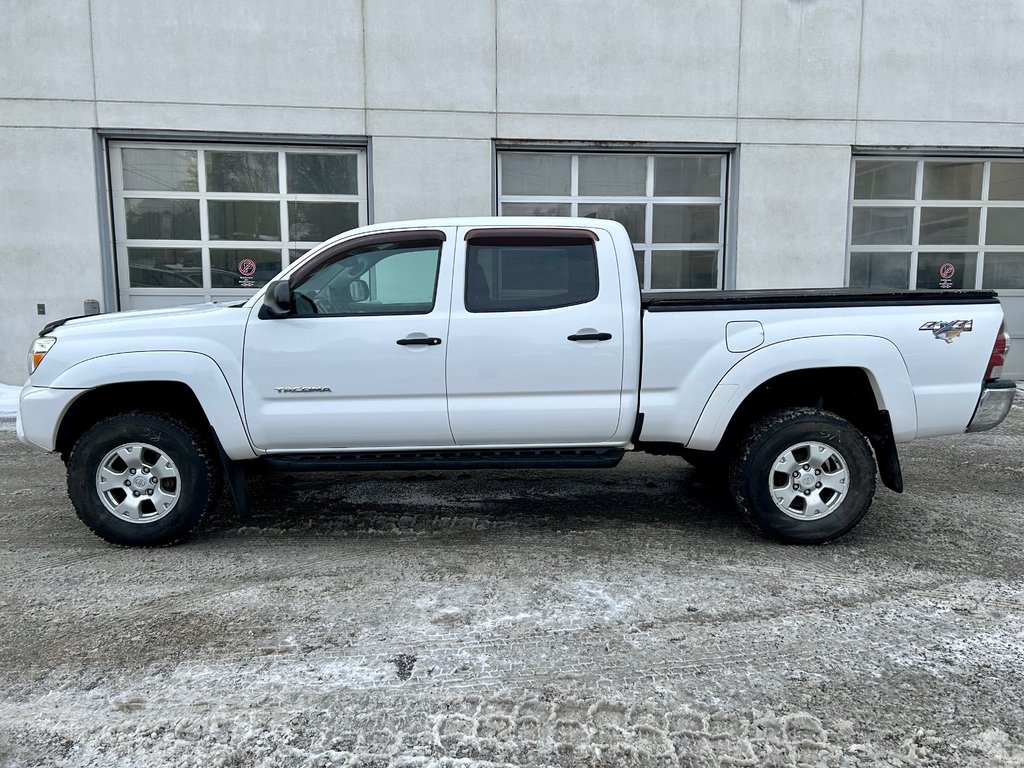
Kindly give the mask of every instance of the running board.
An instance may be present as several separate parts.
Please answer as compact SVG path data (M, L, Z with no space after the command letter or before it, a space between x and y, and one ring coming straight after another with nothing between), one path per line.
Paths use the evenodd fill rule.
M275 454L258 460L271 469L289 471L373 471L503 469L590 468L607 468L616 466L625 454L624 449L580 449L447 450L423 451L309 454Z

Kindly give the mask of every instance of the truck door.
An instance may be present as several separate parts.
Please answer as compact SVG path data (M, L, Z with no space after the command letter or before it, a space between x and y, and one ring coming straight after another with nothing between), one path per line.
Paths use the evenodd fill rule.
M460 228L456 240L456 258L447 364L449 419L458 446L537 445L590 445L613 439L618 425L622 392L624 341L619 279L614 248L608 234L602 238L586 230Z
M264 320L254 306L246 331L243 361L243 392L245 413L252 440L258 448L274 451L453 446L454 441L448 422L445 386L445 365L455 228L403 231L365 236L327 251L292 273L293 311L288 317Z

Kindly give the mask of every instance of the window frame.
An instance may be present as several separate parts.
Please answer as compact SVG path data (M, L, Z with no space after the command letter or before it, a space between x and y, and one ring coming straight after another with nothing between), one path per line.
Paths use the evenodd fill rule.
M644 208L644 242L631 242L634 255L643 255L643 272L640 288L645 293L689 291L721 291L730 281L726 273L729 248L727 237L732 230L729 224L733 163L732 151L728 148L697 147L672 151L653 147L639 151L626 151L613 147L555 149L543 146L516 145L512 146L496 146L495 157L496 195L496 214L502 217L504 204L527 203L570 205L570 216L578 216L579 205L610 204L642 204ZM508 195L503 192L503 157L512 154L551 155L570 155L570 195ZM618 195L600 196L579 194L579 161L581 156L639 156L645 158L645 190L643 195ZM654 176L655 158L717 158L721 164L718 196L654 196ZM700 206L717 205L719 209L717 241L713 243L653 243L653 208L655 204ZM716 286L702 288L651 288L653 253L659 251L688 251L705 253L713 250L716 255Z
M112 233L119 305L123 308L131 307L135 298L159 297L167 299L180 298L182 303L223 299L243 301L261 288L219 288L212 285L211 250L257 251L277 251L280 255L278 273L299 257L292 252L310 250L323 241L291 240L289 228L289 205L296 202L354 203L357 207L357 227L369 222L368 173L368 152L366 147L355 145L248 141L244 139L221 141L199 138L178 140L110 137L106 145L112 220ZM185 191L141 190L124 189L122 148L187 150L196 154L197 189ZM131 199L197 200L199 204L199 238L184 240L128 238L125 201ZM206 152L233 152L277 153L278 188L276 192L211 192L206 190ZM131 286L128 248L199 249L201 254L202 285L193 289L175 287ZM321 194L291 193L287 191L287 154L323 154L354 155L356 159L356 194ZM211 239L206 201L272 202L278 204L279 239L271 241Z
M988 212L995 208L1024 210L1024 200L990 200L991 163L1024 163L1022 157L964 153L950 154L911 154L860 152L855 150L852 156L850 171L845 273L845 285L850 287L853 255L857 253L910 253L908 284L903 290L917 290L919 255L933 253L954 253L975 254L975 283L962 289L983 289L985 254L990 253L1024 253L1024 245L995 245L986 243ZM895 162L914 163L914 197L897 199L856 199L855 194L858 161ZM858 208L899 208L912 209L911 243L897 245L853 244L854 211ZM924 199L924 169L927 162L955 164L983 164L981 190L978 199ZM977 209L979 218L976 243L921 244L922 209L939 209ZM1024 289L995 288L1002 294L1024 296Z

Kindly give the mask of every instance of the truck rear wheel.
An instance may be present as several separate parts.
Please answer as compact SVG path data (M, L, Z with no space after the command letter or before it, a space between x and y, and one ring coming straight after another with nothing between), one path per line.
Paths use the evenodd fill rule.
M837 539L852 529L862 519L871 503L876 488L876 466L868 441L851 423L831 413L810 408L793 408L772 413L755 423L746 436L730 468L730 489L738 505L759 530L781 541L793 543L821 543Z
M68 493L79 517L92 531L109 542L123 545L158 546L182 541L198 526L216 503L221 489L221 468L209 440L189 425L165 414L134 411L102 419L84 433L75 444L68 461Z

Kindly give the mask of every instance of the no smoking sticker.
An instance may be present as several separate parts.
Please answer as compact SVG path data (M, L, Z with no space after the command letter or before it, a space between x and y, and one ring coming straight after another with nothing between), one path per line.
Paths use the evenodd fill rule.
M953 288L953 284L952 279L955 273L955 268L953 264L948 262L941 265L939 269L939 287L943 289Z

